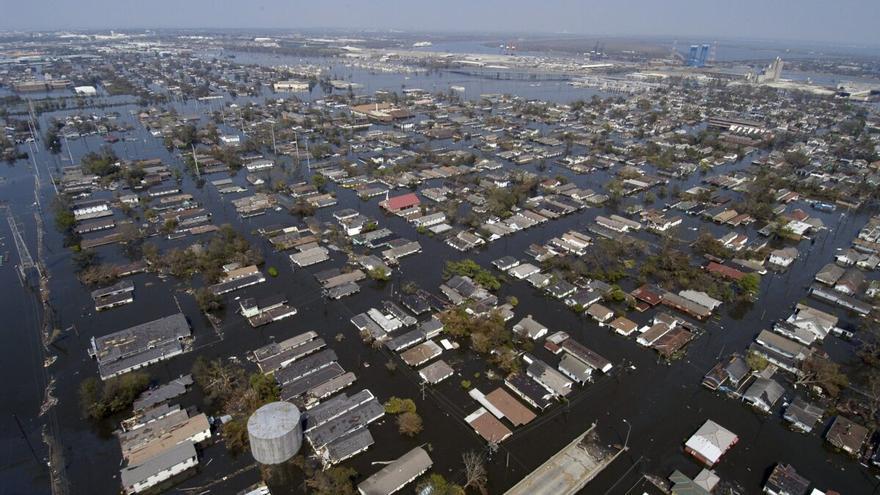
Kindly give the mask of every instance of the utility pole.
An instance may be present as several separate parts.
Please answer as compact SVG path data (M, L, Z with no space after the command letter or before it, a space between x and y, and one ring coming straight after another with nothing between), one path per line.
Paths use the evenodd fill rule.
M68 140L67 140L66 136L63 135L64 144L67 149L68 155L72 166L74 162L74 161L69 144Z
M627 426L628 427L627 434L625 438L625 441L623 449L628 451L628 441L630 436L631 430L631 423L626 420L628 419L623 419L623 421Z
M295 149L296 163L298 167L300 164L300 160L298 144L298 135L296 131L294 129L294 141Z
M200 178L200 174L197 159L196 151L193 143L191 143L192 150L192 154L195 167L197 176L198 177Z
M306 149L307 156L306 154L307 166L307 173L311 174L310 165L310 156L309 145L308 147L309 140L307 136L305 143Z
M273 150L273 155L274 153L277 157L277 150L275 136L274 130L274 126L275 122L274 121L270 121L270 127L272 140Z
M29 449L38 465L42 465L42 462L37 455L29 439L26 434L22 424L20 420L17 415L13 413L13 417L21 433L23 438L28 446Z

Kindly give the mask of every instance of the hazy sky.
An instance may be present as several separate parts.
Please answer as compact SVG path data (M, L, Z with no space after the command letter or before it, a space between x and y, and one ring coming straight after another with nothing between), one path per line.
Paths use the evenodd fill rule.
M161 27L252 28L309 28L398 29L414 31L527 32L594 34L599 35L664 35L687 37L811 40L880 45L880 0L469 0L375 0L349 1L315 0L309 2L286 0L0 0L0 29L49 29Z

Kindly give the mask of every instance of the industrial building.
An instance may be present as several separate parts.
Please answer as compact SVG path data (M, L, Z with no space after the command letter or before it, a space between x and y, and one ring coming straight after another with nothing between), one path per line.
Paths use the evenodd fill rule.
M92 338L89 353L97 360L100 376L104 380L169 358L184 352L183 340L191 336L189 323L181 312L100 337Z

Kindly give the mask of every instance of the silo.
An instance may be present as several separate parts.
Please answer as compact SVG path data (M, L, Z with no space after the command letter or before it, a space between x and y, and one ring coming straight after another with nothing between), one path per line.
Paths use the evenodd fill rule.
M279 401L267 404L261 407L252 414L247 423L251 452L255 460L263 464L278 464L286 461L295 455L300 449L303 437L300 413L296 406L288 402Z

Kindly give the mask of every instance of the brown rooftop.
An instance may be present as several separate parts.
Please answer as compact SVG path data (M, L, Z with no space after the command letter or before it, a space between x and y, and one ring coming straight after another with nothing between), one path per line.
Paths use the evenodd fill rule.
M468 422L480 436L484 438L487 442L494 443L499 443L512 434L510 430L504 426L501 422L485 409L482 408L467 418Z
M494 406L502 412L511 422L515 426L525 425L535 418L535 414L503 389L499 387L493 391L486 395L486 399Z

